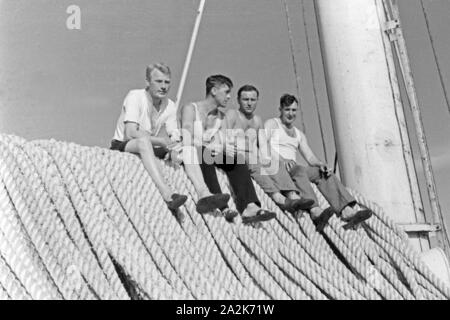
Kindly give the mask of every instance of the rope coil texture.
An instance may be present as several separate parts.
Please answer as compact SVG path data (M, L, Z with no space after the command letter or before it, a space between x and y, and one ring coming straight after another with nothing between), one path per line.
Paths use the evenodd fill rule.
M381 209L354 191L350 190L360 204L373 210L376 214L357 230L344 230L339 218L333 217L320 235L307 214L295 217L281 211L255 183L255 188L263 206L277 213L277 219L255 226L244 226L238 217L234 223L229 223L219 214L200 215L195 211L196 191L182 168L161 161L165 178L176 192L189 195L189 199L176 215L169 211L155 185L136 156L96 147L87 147L52 140L28 141L14 135L0 135L0 146L3 151L0 155L0 299L291 299L350 299L354 300L407 299L450 299L450 289L428 269L408 243L407 237ZM223 192L230 192L226 176L219 170L218 175ZM329 205L313 185L322 208ZM228 206L236 208L232 198Z

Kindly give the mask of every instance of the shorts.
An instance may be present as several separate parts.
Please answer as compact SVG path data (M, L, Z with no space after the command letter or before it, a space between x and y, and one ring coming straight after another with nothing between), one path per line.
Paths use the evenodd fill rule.
M111 144L110 149L122 152L126 152L125 151L126 144L131 140L124 141L121 141L113 139L111 142ZM153 149L155 156L161 159L164 159L167 153L168 152L161 147L153 147Z

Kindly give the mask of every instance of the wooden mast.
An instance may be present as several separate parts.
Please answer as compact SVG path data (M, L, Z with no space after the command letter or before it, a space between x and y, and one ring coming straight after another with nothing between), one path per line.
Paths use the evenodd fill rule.
M383 7L381 1L365 0L352 1L346 0L316 0L315 5L321 38L320 40L329 97L337 150L340 161L341 175L346 185L359 191L366 197L378 203L398 224L413 225L426 222L417 185L417 176L411 165L413 161L411 153L405 153L404 150L410 150L409 140L404 138L405 128L399 123L404 117L402 108L398 107L399 99L395 98L399 91L397 77L390 72L392 54L387 56L385 42L388 37L384 32L384 26L382 22L386 17L379 12ZM421 251L429 250L430 246L427 236L422 233L410 234L412 244Z

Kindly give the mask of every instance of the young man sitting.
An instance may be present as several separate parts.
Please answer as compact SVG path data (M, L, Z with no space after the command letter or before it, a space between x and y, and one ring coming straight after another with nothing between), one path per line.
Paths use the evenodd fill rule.
M314 204L310 211L311 217L316 223L318 230L322 230L334 212L340 215L343 220L349 222L343 227L346 229L353 227L369 218L373 213L369 210L361 210L355 199L353 198L324 162L320 161L315 155L308 144L305 134L299 130L294 125L298 108L298 102L295 96L285 94L280 99L280 117L267 120L265 124L266 134L271 146L274 155L278 156L280 161L284 162L292 178L299 190L301 195L307 198L314 200ZM330 204L331 208L323 210L318 206L318 202L310 183L311 182L315 183L321 192ZM307 167L297 164L297 156L298 151L308 163Z
M242 222L246 224L269 220L275 218L275 213L261 209L246 163L237 163L235 146L229 146L224 138L227 128L224 119L224 114L219 108L225 108L230 98L230 92L233 85L230 79L222 75L209 76L206 82L206 99L188 104L182 110L182 122L184 151L191 154L192 161L199 161L205 182L212 193L222 193L216 173L216 167L223 169L229 179L231 187L236 197L237 210L242 214ZM237 214L225 206L221 208L229 221Z
M167 97L171 83L171 75L169 67L161 63L149 65L146 69L146 79L147 85L146 89L131 90L125 98L111 145L111 149L120 151L133 153L139 155L144 166L159 190L169 209L174 211L186 202L188 196L175 193L167 184L162 174L162 170L156 158L167 158L170 152L181 140L177 124L177 106ZM228 201L230 195L212 195L206 187L201 175L189 176L197 190L200 199L197 203L197 211L202 212L212 211Z
M314 201L310 199L301 198L298 194L298 190L284 165L278 165L272 174L261 165L260 157L267 158L265 133L262 120L259 116L255 114L259 97L259 92L257 88L251 85L244 85L238 90L237 97L239 108L238 110L232 109L227 110L226 115L227 127L235 130L227 133L239 138L241 142L236 141L237 144L243 144L237 149L243 148L244 156L252 177L261 187L282 209L294 214L299 210L304 210L308 209L313 205ZM260 149L265 150L260 155ZM282 164L282 162L277 163Z

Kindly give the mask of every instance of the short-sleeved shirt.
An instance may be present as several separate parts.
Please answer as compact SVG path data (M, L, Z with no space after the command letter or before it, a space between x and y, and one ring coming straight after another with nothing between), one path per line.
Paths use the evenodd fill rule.
M159 113L153 105L151 97L145 89L136 89L129 92L125 98L119 118L117 122L116 129L113 138L115 140L126 141L124 132L125 126L125 122L133 122L137 124L139 130L148 132L153 136L157 135L164 125L168 135L174 140L179 140L179 134L176 115L177 113L177 108L174 102L170 99L166 99L162 101Z

